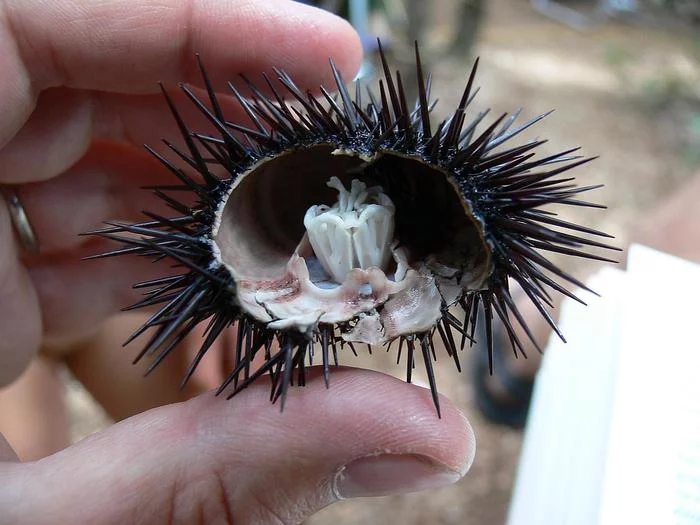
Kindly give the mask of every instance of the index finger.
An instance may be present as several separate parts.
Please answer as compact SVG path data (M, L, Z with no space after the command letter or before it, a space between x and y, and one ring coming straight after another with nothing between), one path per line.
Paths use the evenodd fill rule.
M5 123L0 131L0 145L4 144L27 117L39 92L50 87L61 86L126 93L149 93L157 91L157 82L172 83L176 81L198 83L199 76L196 70L195 53L200 53L215 84L230 79L239 73L255 73L277 67L283 68L302 85L314 86L332 81L328 67L318 67L332 57L344 73L352 76L359 64L361 49L357 35L345 21L329 13L288 0L128 0L47 2L43 0L7 0L0 4L0 70L4 72L0 87L0 112Z

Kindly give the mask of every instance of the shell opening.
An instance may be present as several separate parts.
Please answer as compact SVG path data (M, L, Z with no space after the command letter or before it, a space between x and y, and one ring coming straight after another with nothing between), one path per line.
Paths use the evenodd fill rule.
M431 330L445 305L453 305L466 290L479 288L491 272L491 252L480 223L445 172L419 158L381 152L370 159L325 143L280 153L273 158L264 159L239 176L218 210L218 228L212 233L223 265L229 270L237 286L236 299L244 311L273 328L306 331L320 323L345 325L345 339L377 345L398 336Z

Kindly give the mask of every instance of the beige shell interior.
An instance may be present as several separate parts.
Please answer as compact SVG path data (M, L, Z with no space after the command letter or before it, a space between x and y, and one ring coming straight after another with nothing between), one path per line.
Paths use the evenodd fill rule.
M448 174L418 158L383 151L370 158L326 144L287 151L258 163L238 179L221 205L214 239L223 265L229 270L237 285L237 302L249 314L276 329L313 330L320 322L341 325L343 337L348 341L380 344L402 335L421 333L431 329L440 317L442 308L457 301L465 291L480 289L491 272L491 253L480 222L472 213L470 205L461 198ZM323 256L315 253L304 225L304 217L314 205L323 213L338 205L339 190L327 184L334 176L349 190L354 182L362 187L381 187L383 202L393 202L390 256L382 258L384 267L374 266L351 268L342 280L323 271ZM342 220L335 217L340 232L347 237ZM354 231L358 224L348 224L347 229Z

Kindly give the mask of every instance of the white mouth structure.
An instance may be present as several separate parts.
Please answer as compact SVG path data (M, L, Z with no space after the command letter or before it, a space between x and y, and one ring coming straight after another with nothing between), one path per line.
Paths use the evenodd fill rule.
M309 240L316 257L325 271L339 284L343 282L348 274L355 268L367 269L371 267L376 267L386 272L391 256L391 248L394 232L394 204L379 185L367 188L366 184L356 179L352 179L350 192L346 189L338 177L332 177L326 185L338 191L338 201L331 207L324 205L315 205L308 209L303 220Z
M243 279L239 281L238 298L245 309L272 329L296 329L302 332L311 332L318 323L351 323L341 337L349 341L371 344L383 344L398 336L430 330L441 316L442 298L432 273L424 268L415 269L408 266L408 254L394 239L394 204L380 186L367 187L362 181L352 179L349 191L337 177L332 177L327 184L338 191L337 201L331 205L314 205L309 208L304 217L305 234L288 263L285 273L278 279L264 281Z

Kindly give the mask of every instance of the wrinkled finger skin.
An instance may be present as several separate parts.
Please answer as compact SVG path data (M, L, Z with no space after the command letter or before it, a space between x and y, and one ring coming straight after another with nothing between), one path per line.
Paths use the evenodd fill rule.
M340 498L410 492L427 487L413 469L389 486L378 486L370 478L371 493L359 492L357 485L348 493L347 479L352 478L350 464L383 456L395 459L417 458L419 467L429 465L448 476L447 484L455 482L467 472L474 458L475 446L473 431L463 415L446 399L442 399L443 419L437 418L429 391L376 372L341 367L333 372L331 389L326 389L320 368L311 368L306 388L292 389L283 412L268 402L268 385L258 383L243 391L234 402L226 403L208 393L183 403L157 408L124 421L50 457L34 463L13 463L10 452L0 464L0 522L21 525L68 524L123 524L144 525L210 523L245 525L299 524L315 512Z

